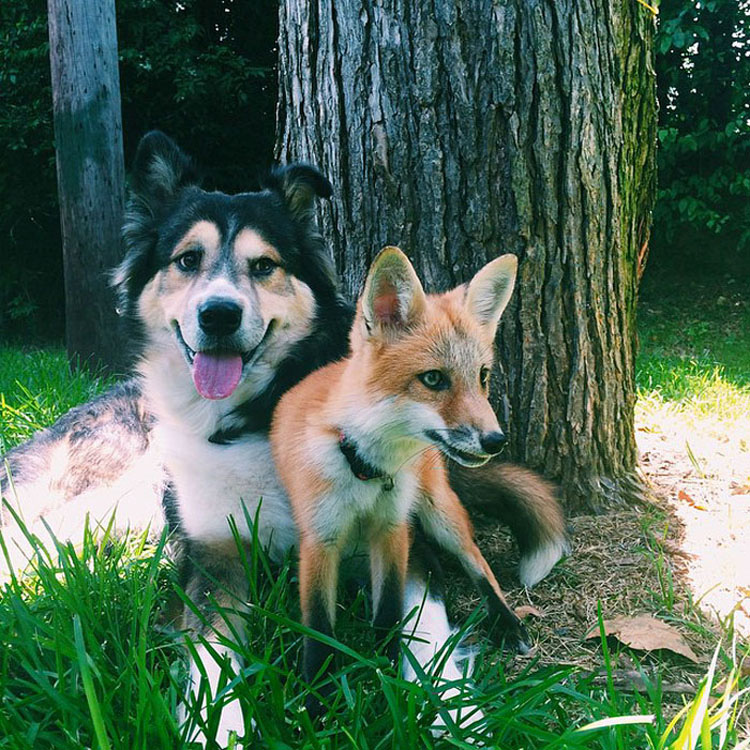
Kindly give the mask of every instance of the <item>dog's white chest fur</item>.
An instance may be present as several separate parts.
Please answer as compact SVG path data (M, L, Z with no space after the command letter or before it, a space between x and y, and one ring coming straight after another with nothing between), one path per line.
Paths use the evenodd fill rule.
M156 427L157 436L168 470L175 485L181 523L190 538L207 544L232 540L228 517L233 516L242 537L249 539L252 533L245 518L255 521L257 513L259 541L268 549L272 559L281 560L286 552L296 544L297 534L286 493L277 476L268 439L262 435L247 436L228 445L215 445L205 439L162 424Z

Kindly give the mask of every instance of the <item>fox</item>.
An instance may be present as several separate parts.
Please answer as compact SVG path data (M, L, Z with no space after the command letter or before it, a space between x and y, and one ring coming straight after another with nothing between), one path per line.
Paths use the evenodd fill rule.
M477 546L468 514L450 485L445 456L466 468L480 467L502 451L506 439L487 397L497 325L514 288L518 260L511 254L501 255L482 268L469 283L445 293L427 295L409 259L398 247L388 246L377 255L369 270L350 334L350 355L310 374L282 397L272 419L271 446L279 477L287 492L298 531L300 606L303 624L326 635L333 635L340 564L351 555L368 553L374 629L390 636L385 649L394 661L400 648L395 628L403 617L409 553L416 529L456 556L485 599L495 639L522 653L529 649L526 629L506 601L494 573ZM303 638L303 675L310 686L331 662L332 648L312 637ZM322 710L318 699L311 696L306 706L314 716Z

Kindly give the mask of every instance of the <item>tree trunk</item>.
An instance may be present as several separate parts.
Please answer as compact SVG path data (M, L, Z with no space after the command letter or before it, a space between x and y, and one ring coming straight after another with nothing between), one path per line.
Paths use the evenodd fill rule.
M106 273L120 261L120 228L122 220L124 193L124 177L120 96L114 0L48 0L50 47L58 187L63 245L66 309L66 347L72 364L102 362L114 371L124 364L121 342L117 336L118 322Z
M512 457L561 482L569 507L583 510L626 499L637 489L634 429L637 270L639 253L646 246L655 187L654 161L656 106L651 46L654 18L635 0L598 0L589 4L568 0L367 0L363 2L287 0L281 2L278 155L282 160L307 160L319 165L334 183L335 199L320 214L321 227L334 252L347 292L357 293L372 256L385 244L398 244L409 254L426 286L439 291L467 280L477 268L502 252L514 252L521 258L518 286L497 342L504 371L497 379L498 402L511 405Z

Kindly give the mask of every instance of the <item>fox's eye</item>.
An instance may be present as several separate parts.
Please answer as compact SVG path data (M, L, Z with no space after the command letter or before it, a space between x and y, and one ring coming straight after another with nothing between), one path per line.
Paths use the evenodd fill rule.
M418 375L419 380L428 388L432 390L447 390L450 386L450 380L444 373L439 370L429 370Z
M490 372L490 368L485 366L481 368L479 376L480 382L482 388L487 388L489 382Z
M265 277L270 275L276 267L276 264L269 257L262 257L253 261L250 265L250 271L253 276L260 277Z
M185 272L193 272L199 267L201 259L201 252L196 250L192 250L184 253L177 258L176 263L179 269Z

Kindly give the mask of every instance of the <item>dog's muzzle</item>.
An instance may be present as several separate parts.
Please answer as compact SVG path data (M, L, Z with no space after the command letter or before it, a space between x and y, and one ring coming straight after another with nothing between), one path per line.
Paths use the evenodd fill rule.
M233 394L241 380L244 372L250 368L257 359L272 333L275 321L270 322L259 342L253 349L245 351L229 345L219 345L196 351L186 343L177 320L172 322L177 340L191 369L194 384L199 394L204 398L212 400L226 399ZM227 331L234 325L235 313L227 308L219 310L215 307L208 314L208 321L207 325L209 329ZM199 319L202 331L206 332L203 322ZM240 312L238 321L242 320ZM217 338L215 334L209 338Z

